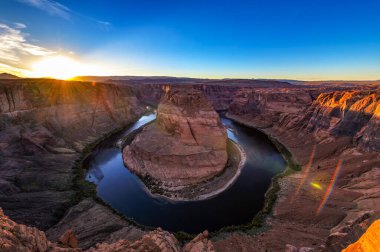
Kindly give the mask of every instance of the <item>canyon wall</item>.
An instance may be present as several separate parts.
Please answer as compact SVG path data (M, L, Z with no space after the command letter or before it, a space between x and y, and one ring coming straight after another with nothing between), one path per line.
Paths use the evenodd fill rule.
M239 90L226 115L240 122L259 129L286 147L292 155L294 161L302 166L302 171L291 174L279 180L280 189L278 198L271 217L266 221L271 228L259 236L249 236L234 234L215 243L216 249L222 251L233 250L240 246L247 248L268 249L272 251L280 251L285 248L310 247L317 251L340 251L358 238L373 221L380 217L376 210L380 208L380 178L379 120L378 116L380 96L377 88L359 88L341 91L326 92L322 89L314 90L307 89ZM293 234L283 237L284 232ZM314 91L321 93L315 97Z
M331 137L335 138L344 136L347 137L352 137L354 144L363 150L372 151L380 151L379 115L380 107L380 93L376 90L369 90L367 91L355 91L337 92L321 94L306 112L305 121L305 126L308 131L313 132L317 140L321 142L332 141Z
M42 229L47 229L57 222L69 206L78 199L79 188L74 189L73 180L78 172L74 167L77 160L85 150L86 146L113 130L127 125L136 119L144 110L129 87L118 87L106 84L83 82L75 82L41 79L26 79L22 80L1 80L0 85L0 205L9 216L18 222L35 226Z
M197 90L201 91L205 94L207 98L212 104L215 110L227 110L234 97L236 93L240 88L240 86L235 86L231 85L227 86L212 85L198 84L171 84L171 86L176 86L186 88L193 88ZM168 84L145 84L128 84L136 91L136 95L138 99L150 105L157 106L164 93L162 88Z
M207 98L212 104L215 110L221 111L222 110L227 110L235 95L241 88L251 88L249 89L258 88L294 88L298 87L285 82L272 80L256 80L232 79L218 80L196 79L181 79L173 78L165 80L165 78L158 79L151 78L151 79L115 81L110 81L120 85L126 85L130 86L136 91L136 95L140 100L152 105L157 106L163 94L162 87L166 85L191 88L201 91L205 94Z

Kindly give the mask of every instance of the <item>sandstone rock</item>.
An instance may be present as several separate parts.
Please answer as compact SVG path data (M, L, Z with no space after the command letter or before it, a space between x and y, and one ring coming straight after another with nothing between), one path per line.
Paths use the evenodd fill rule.
M208 230L206 230L202 232L203 236L206 238L208 238L209 234Z
M353 215L343 221L338 225L331 230L331 233L326 242L326 247L328 251L340 251L345 248L354 241L359 239L366 231L370 226L375 221L380 218L380 211L366 211L362 213L349 214Z
M377 112L380 98L380 94L375 90L355 91L346 91L321 94L308 110L307 114L308 114L310 118L306 126L307 129L325 137L332 136L347 136L351 137L357 141L360 148L367 150L380 150L379 142L380 136L378 132L379 126L379 116Z
M196 252L200 251L205 252L213 252L215 251L213 245L211 241L207 239L208 235L208 233L209 232L205 231L204 232L198 235L192 240L183 247L181 251L184 252Z
M313 248L307 247L302 247L297 251L300 252L312 252L315 250Z
M18 224L11 220L6 216L4 214L0 207L0 251L5 252L34 252L57 251L62 251L73 252L77 250L65 249L61 248L55 244L48 241L44 232L32 227L27 226Z
M359 240L352 244L347 247L346 249L342 250L342 252L375 252L379 251L380 245L380 220L377 220L371 225L365 233L361 236Z
M132 242L125 240L120 240L114 243L108 244L110 243L103 243L97 244L95 248L90 248L87 252L101 252L124 251L148 251L177 252L180 250L179 243L173 235L166 231L159 230L155 230L145 234L139 241Z
M133 87L136 92L136 96L145 103L157 106L163 94L162 86L169 85L175 87L182 87L193 88L203 92L207 98L212 104L215 110L227 110L233 100L236 93L242 88L251 88L249 89L258 88L289 88L294 86L286 82L283 82L271 80L235 80L194 80L194 83L190 83L189 80L175 80L175 81L167 79L151 80L144 79L139 81L134 80L133 82L129 81L125 81L125 83ZM120 84L120 81L116 82Z
M221 172L225 168L227 160L227 136L226 131L219 119L218 115L201 92L193 89L170 89L168 86L165 95L162 99L157 111L157 121L145 127L143 131L136 136L132 143L124 148L123 153L123 160L128 168L142 176L149 176L162 182L168 186L180 186L198 183L212 177Z
M78 246L78 240L74 233L72 229L68 229L59 239L59 242L65 246L73 248L77 248Z
M6 252L22 251L31 252L43 252L47 251L62 252L84 251L76 246L79 244L72 229L68 229L60 238L60 242L64 247L58 245L47 240L45 233L37 229L17 224L4 215L0 207L0 250ZM159 228L143 235L140 239L133 241L125 239L118 239L118 241L97 243L95 247L88 248L86 251L91 252L136 251L179 252L179 251L190 252L197 252L201 251L208 252L214 252L213 244L207 239L208 235L207 231L200 234L187 244L181 249L180 245L176 238L170 233Z
M285 109L286 105L276 107L268 102L271 90L241 90L232 104L227 116L247 125L258 128L281 143L291 152L293 160L297 163L303 165L303 172L299 172L281 179L279 183L281 189L271 218L267 221L271 228L259 236L248 236L237 234L231 235L222 240L216 241L214 246L220 251L226 251L243 248L248 250L261 251L282 251L287 243L308 248L315 247L317 251L340 251L347 245L347 241L353 241L361 235L367 224L371 222L369 218L361 219L360 214L378 209L380 205L380 196L378 188L380 160L380 155L377 148L378 124L376 118L379 95L378 91L374 88L347 89L343 91L325 90L318 88L316 93L308 88L301 91L310 94L312 103L306 104L296 112ZM318 206L334 172L338 160L345 160L332 194L320 213L317 213ZM318 183L323 189L319 190L312 187L311 183ZM290 96L300 91L293 90L288 92L283 96ZM312 157L312 164L308 165ZM315 150L313 155L313 145Z
M297 247L294 246L289 244L286 244L285 252L298 252L298 251Z
M47 231L48 238L53 241L58 241L62 235L70 229L74 232L78 240L78 246L81 248L86 249L96 245L98 243L105 242L112 243L122 239L128 240L132 242L141 239L145 232L133 226L116 214L112 212L109 208L97 203L91 199L86 199L70 209L64 216L61 221Z
M282 118L283 121L285 114L289 118L290 115L296 119L300 118L299 113L306 110L308 106L312 103L312 96L310 91L302 89L251 89L245 88L240 90L239 90L229 108L228 113L232 115L246 115L255 119L259 127L267 127L279 122ZM286 123L291 125L291 122Z

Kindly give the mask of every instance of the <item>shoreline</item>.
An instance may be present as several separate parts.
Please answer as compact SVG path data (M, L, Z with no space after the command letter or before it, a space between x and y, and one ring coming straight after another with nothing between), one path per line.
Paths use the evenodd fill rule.
M278 186L278 182L279 178L288 175L285 171L292 170L289 165L283 172L276 175L273 179L265 194L265 199L263 208L252 218L250 222L235 226L227 226L210 233L210 237L217 237L223 233L228 233L236 231L240 231L245 232L262 227L267 216L273 209L274 201L273 195L277 198L279 189ZM139 181L143 184L144 188L152 197L161 198L174 202L189 202L209 199L217 195L226 190L236 182L246 161L246 153L239 145L232 140L228 139L236 148L239 151L241 159L239 163L238 171L234 175L223 187L204 195L200 195L201 199L174 200L166 196L152 193L145 184L141 177ZM131 224L144 230L151 230L153 227L140 224L115 210L107 203L100 198L96 194L92 196L95 201L105 206ZM251 125L241 122L235 118L226 115L226 117L235 122L260 131L268 137L271 142L273 140L270 135ZM195 235L184 232L174 232L174 235L181 240L187 240ZM96 145L91 148L96 147L98 143L104 141L104 136L100 141L98 140ZM126 136L125 138L139 130L137 129ZM277 150L283 155L285 154L281 151ZM90 195L95 191L91 190ZM114 132L108 135L116 134Z
M296 163L293 159L293 155L288 148L273 136L257 127L248 123L241 119L226 113L224 116L234 122L259 131L269 138L267 139L272 142L277 150L283 157L288 164L286 168L281 172L277 174L273 177L270 185L267 190L265 194L264 204L261 210L254 216L250 222L235 226L227 226L220 229L210 234L215 238L226 233L229 233L237 231L248 232L252 230L258 230L258 228L266 227L268 225L265 221L273 211L275 207L275 205L279 198L279 192L281 191L281 187L279 183L279 180L295 172L299 172L302 165Z
M226 190L235 183L237 179L240 175L243 167L244 167L247 158L246 153L242 147L234 141L231 139L229 139L234 146L239 152L240 156L240 159L237 170L235 174L225 185L225 186L207 194L201 195L197 198L194 200L203 200L211 198L221 193Z
M193 198L179 197L170 197L166 195L153 193L139 176L141 182L144 186L144 190L152 197L157 198L162 198L172 202L185 202L200 201L209 199L214 197L223 192L232 186L240 175L243 168L246 162L246 154L243 148L239 147L241 146L231 139L228 139L229 143L231 143L238 152L240 161L238 162L236 171L232 177L223 186L212 191L208 193L199 195ZM202 184L198 184L195 186L210 184L207 181ZM218 179L218 175L212 178L211 178L212 179ZM227 170L230 167L226 167Z
M237 123L256 130L267 136L269 140L273 143L278 151L283 157L285 159L292 170L299 171L301 170L302 164L297 163L294 159L294 153L292 153L290 149L276 137L268 132L265 131L264 128L261 128L250 123L236 116L226 113L224 116L229 119ZM285 168L284 173L286 170Z

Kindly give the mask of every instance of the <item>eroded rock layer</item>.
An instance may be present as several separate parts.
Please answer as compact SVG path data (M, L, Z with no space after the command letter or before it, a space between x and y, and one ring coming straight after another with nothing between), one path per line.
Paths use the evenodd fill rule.
M217 241L214 245L218 251L248 250L261 251L326 251L340 251L359 238L370 224L379 218L380 200L380 160L378 132L378 117L379 93L376 87L342 91L324 92L320 89L314 90L306 89L242 90L237 94L227 115L242 123L259 129L278 141L290 151L294 161L302 166L302 171L291 174L279 180L280 189L272 216L267 219L268 230L259 235L242 235L238 233L232 233L225 238ZM316 96L312 95L314 91L321 93Z
M124 148L123 153L123 159L128 168L137 173L143 176L148 175L170 186L188 185L200 182L212 177L223 171L227 162L227 138L226 131L221 123L218 115L201 92L193 89L173 89L166 87L165 95L158 106L157 121L144 128L142 132L136 136L132 143Z
M181 248L179 241L170 233L159 228L155 230L148 232L136 240L131 240L126 237L120 236L120 238L111 242L101 242L92 247L86 248L82 247L78 247L76 234L70 228L61 236L58 243L51 242L46 237L45 233L36 228L18 224L6 216L0 207L0 251L5 252L45 252L49 251L54 252L77 252L81 251L94 252L103 252L126 251L130 252L139 251L175 252L183 251L184 252L197 252L201 251L208 252L214 252L214 248L212 243L208 238L208 232L205 231L197 236L192 240Z
M365 233L361 236L359 240L352 244L347 247L346 249L342 250L342 252L375 252L379 250L380 246L380 220L377 220L371 225Z
M127 125L137 118L144 110L137 100L131 88L98 83L61 81L44 79L23 79L19 80L0 80L0 204L4 211L16 221L46 229L59 221L65 211L74 201L77 192L73 181L78 170L74 169L75 162L85 150L86 146L113 130Z

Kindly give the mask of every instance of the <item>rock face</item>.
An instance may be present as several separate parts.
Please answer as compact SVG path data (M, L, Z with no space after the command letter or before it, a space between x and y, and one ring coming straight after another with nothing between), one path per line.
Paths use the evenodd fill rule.
M114 243L109 244L105 243L97 244L97 246L88 250L90 252L100 252L123 251L144 251L175 252L179 252L180 250L179 242L177 240L173 235L166 231L160 229L152 231L143 236L140 240L133 242L126 240L120 240Z
M131 242L141 239L145 232L129 223L106 206L97 203L93 200L89 199L85 199L75 206L70 209L62 219L61 221L47 231L46 233L50 241L60 241L63 236L67 233L67 230L72 230L78 241L78 248L86 249L96 245L98 243L113 243L121 239L125 239Z
M165 95L158 106L156 122L144 128L142 132L136 136L132 143L124 148L123 153L123 158L125 163L129 169L143 176L148 175L170 186L180 186L198 183L214 176L223 171L227 162L227 136L226 131L221 123L218 115L201 92L193 89L172 89L166 86Z
M204 232L195 237L195 238L184 246L182 250L184 252L196 252L200 251L205 252L215 252L212 242L209 240L208 239L208 233L209 232L205 231Z
M306 113L305 119L307 119L306 126L309 131L314 131L320 141L324 140L330 136L337 137L343 136L350 137L357 143L360 149L371 151L379 151L380 149L380 101L380 94L377 90L359 91L354 91L336 92L321 94L311 106Z
M292 155L293 161L302 166L302 171L293 173L279 180L280 189L273 214L267 221L271 229L256 236L242 235L235 233L213 243L218 251L248 250L261 251L305 250L337 252L342 250L359 237L374 219L378 219L378 213L374 213L380 206L379 182L380 170L380 155L378 147L378 112L379 96L378 89L373 87L325 92L321 89L245 90L239 92L231 105L228 116L240 122L260 129L286 147ZM323 201L330 184L334 186L327 200ZM337 177L333 176L336 171L340 171ZM310 97L304 100L305 95Z
M207 98L212 104L215 110L227 110L232 102L235 95L241 88L286 88L297 87L284 81L266 80L254 80L234 79L218 80L179 78L167 78L169 79L161 78L138 79L128 80L127 78L123 80L114 80L115 83L122 83L131 86L136 91L136 95L142 102L157 106L164 93L162 87L169 84L174 87L177 86L192 88L203 92ZM86 80L92 80L90 77Z
M312 98L313 93L310 91L302 89L248 89L244 88L237 93L229 108L228 112L232 115L242 115L252 117L259 123L261 127L269 127L275 125L286 116L293 116L292 120L296 120L302 116L301 112L311 105L313 99Z
M59 242L63 245L67 247L73 248L77 248L78 246L78 240L74 233L72 229L69 229L60 237Z
M45 233L41 231L36 228L29 227L24 225L20 225L11 220L6 216L4 214L0 207L0 251L8 252L19 251L46 251L52 247L46 237Z
M20 223L32 225L45 230L57 223L74 198L76 193L73 189L73 179L77 170L73 169L75 162L80 156L86 146L113 130L127 125L135 120L144 110L129 87L119 87L112 85L97 83L60 81L44 79L22 79L18 80L0 80L0 205L10 217Z
M43 252L48 251L59 252L77 252L81 251L96 252L131 251L146 251L169 252L177 252L181 251L188 252L197 252L201 251L210 252L214 252L213 244L208 238L208 232L205 231L197 236L191 241L185 245L182 249L177 239L170 233L159 228L155 230L148 232L136 240L130 240L123 237L115 241L109 243L105 242L99 243L95 246L87 249L83 248L76 248L78 244L75 236L72 230L67 230L60 240L61 245L48 241L44 232L34 228L18 224L7 217L0 207L0 251L5 252L25 251L26 252Z
M342 250L342 252L375 252L379 250L380 246L380 220L377 220L370 226L366 232L362 235L358 241L348 246L346 249Z

